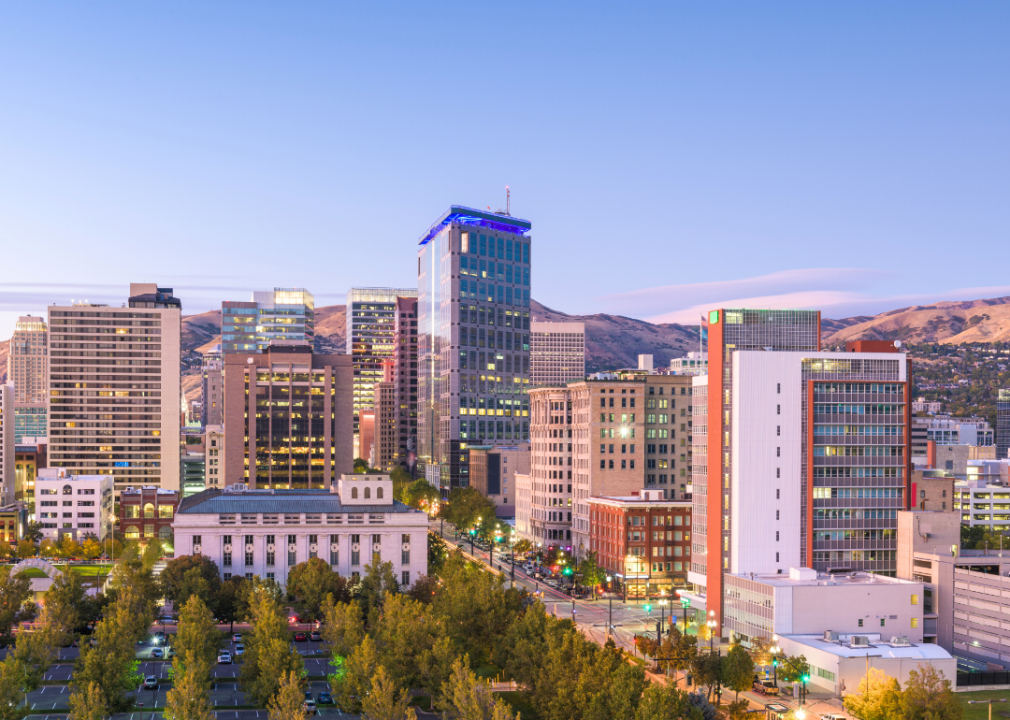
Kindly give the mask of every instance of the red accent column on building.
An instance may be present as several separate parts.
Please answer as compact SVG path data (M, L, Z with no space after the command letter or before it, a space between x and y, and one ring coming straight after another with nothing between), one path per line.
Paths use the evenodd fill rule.
M805 567L813 568L813 540L814 510L813 499L814 475L814 380L808 380L807 393L807 426L806 430L807 438L807 471L806 548Z
M716 620L721 624L723 606L722 549L722 477L724 472L723 461L723 405L724 341L723 327L725 320L725 311L719 308L719 323L709 323L708 332L709 363L708 392L708 475L706 527L707 537L706 576L706 608L716 611Z

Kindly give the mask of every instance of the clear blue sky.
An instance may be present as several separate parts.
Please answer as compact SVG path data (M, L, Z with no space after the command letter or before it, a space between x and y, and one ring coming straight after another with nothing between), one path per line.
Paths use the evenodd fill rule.
M756 306L820 306L833 317L931 301L1009 294L1010 164L1010 2L894 2L428 3L244 2L6 2L0 6L0 338L9 336L15 315L76 298L120 302L131 279L174 286L191 313L274 286L308 286L322 304L338 303L353 285L410 286L416 282L416 238L452 203L498 208L511 185L513 213L534 223L534 298L567 312L616 312L643 318L694 319L697 307L736 300Z

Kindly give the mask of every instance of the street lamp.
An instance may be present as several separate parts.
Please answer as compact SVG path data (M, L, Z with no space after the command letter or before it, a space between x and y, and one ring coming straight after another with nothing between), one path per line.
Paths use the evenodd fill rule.
M772 646L769 650L772 656L773 676L773 680L776 688L778 687L777 682L777 674L778 660L777 656L780 651L781 653L781 648L777 644ZM773 635L773 643L778 641L777 635Z
M607 629L608 639L611 635L612 621L612 606L613 598L611 592L608 596L609 601L608 620L608 624ZM613 578L609 573L606 577L607 584L609 585Z
M660 629L657 635L657 641L662 642L662 632L664 627L665 619L665 608L668 603L667 599L665 597L660 600L658 604L660 605L661 611Z
M628 575L629 575L628 568L629 563L634 560L634 556L629 554L625 559L624 588L624 597L623 601L626 605L627 601Z
M709 629L710 639L710 654L714 649L714 636L715 630L717 626L717 622L715 619L715 611L710 609L709 614L709 619L706 624Z
M681 603L684 613L684 634L687 635L688 622L687 611L690 606L691 602L689 598L683 597L681 599Z
M970 704L988 704L989 708L988 711L988 716L989 720L992 720L992 702L998 702L1003 703L1009 701L1006 699L988 699L990 700L966 701Z

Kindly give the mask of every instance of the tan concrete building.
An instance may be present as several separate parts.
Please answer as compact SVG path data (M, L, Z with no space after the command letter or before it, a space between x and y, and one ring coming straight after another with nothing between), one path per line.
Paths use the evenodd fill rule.
M224 429L222 425L209 425L204 428L204 445L206 453L205 478L206 489L215 489L223 487L228 484L225 473L224 436Z
M529 473L516 473L515 478L515 529L518 539L524 539L534 542L532 518L533 478Z
M470 446L469 451L469 461L471 465L470 484L483 495L495 502L497 517L514 517L516 513L517 475L529 476L530 471L531 455L529 443L523 443L516 446Z
M112 475L117 493L127 486L153 485L167 489L180 489L179 447L180 347L181 302L167 289L151 283L133 283L127 303L122 307L84 303L48 307L49 345L49 467L66 469L72 475Z
M396 420L397 411L396 404L396 385L390 381L384 381L375 384L373 389L375 406L374 411L374 441L373 448L374 462L373 467L388 472L393 468L397 443Z
M307 341L290 344L273 343L261 354L226 354L224 378L225 413L224 486L245 482L252 488L328 489L340 475L353 471L352 409L351 404L351 357L346 355L316 355Z
M48 434L46 405L47 401L48 355L47 325L42 317L22 316L17 321L14 334L10 342L9 366L9 380L14 383L13 405L15 442L21 442L24 437L43 438Z
M205 354L201 370L201 390L200 423L203 427L223 425L223 363L220 345L216 345L215 349Z
M954 513L954 491L955 477L935 471L913 470L912 475L911 496L911 505L916 509L925 511L948 512Z
M573 380L582 380L585 376L585 329L583 323L547 322L532 321L530 328L530 387L547 386L562 386Z
M16 485L14 419L13 406L14 386L9 383L0 385L0 505L5 506L10 504L15 498Z

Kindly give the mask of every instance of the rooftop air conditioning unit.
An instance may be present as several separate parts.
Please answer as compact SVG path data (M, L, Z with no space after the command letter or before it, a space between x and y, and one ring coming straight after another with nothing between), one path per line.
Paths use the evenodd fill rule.
M824 642L828 642L832 643L839 642L839 633L835 631L825 630L823 634L823 638Z
M868 636L855 635L850 638L850 647L869 647L870 644Z
M895 636L890 639L890 644L895 647L907 647L911 646L908 636Z

